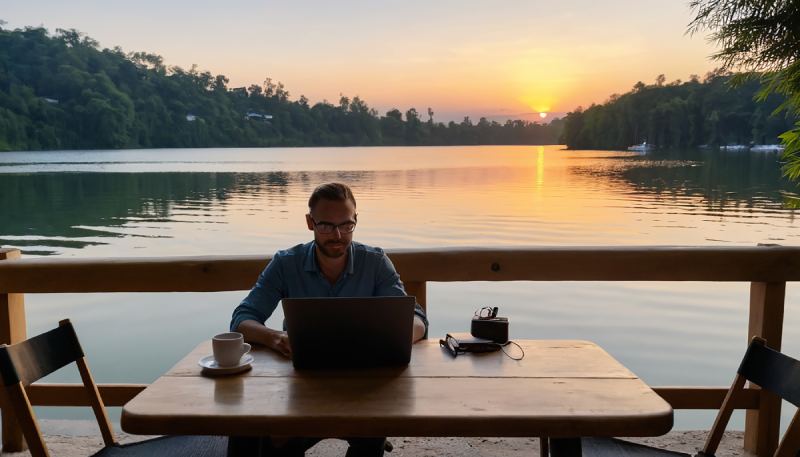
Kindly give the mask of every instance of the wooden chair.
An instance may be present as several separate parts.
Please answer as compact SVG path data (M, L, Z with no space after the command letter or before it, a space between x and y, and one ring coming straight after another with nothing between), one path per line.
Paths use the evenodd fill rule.
M743 390L746 381L750 381L800 408L800 361L767 347L764 339L755 337L749 346L702 450L695 456L700 457L713 457L718 447L733 410L733 401ZM585 438L581 440L583 456L649 457L668 456L689 456L689 454L658 449L617 439ZM797 410L773 457L800 457L800 409Z
M69 320L62 320L57 328L13 345L0 345L0 373L5 407L10 407L21 428L32 457L49 457L49 453L40 433L25 387L72 362L76 363L95 415L106 447L95 455L96 457L123 456L175 456L188 455L202 457L226 456L228 438L189 436L164 437L125 445L118 444L115 440L110 422L97 387L91 375L75 331Z

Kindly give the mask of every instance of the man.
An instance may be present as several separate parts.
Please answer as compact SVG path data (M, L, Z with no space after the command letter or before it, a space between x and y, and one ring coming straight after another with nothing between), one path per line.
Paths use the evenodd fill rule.
M291 357L291 349L286 332L266 327L264 323L272 314L282 298L323 297L390 296L405 295L404 287L392 263L382 249L351 241L357 222L356 201L349 187L340 183L329 183L318 186L308 200L309 212L306 216L307 227L314 232L314 241L277 252L247 296L233 312L230 328L243 334L246 341L263 345L287 357ZM261 448L276 455L303 455L304 451L319 440L302 438L293 438L279 443L278 440L262 439ZM385 443L383 438L351 439L347 457L382 456ZM424 310L417 304L413 326L413 343L427 336L428 323Z

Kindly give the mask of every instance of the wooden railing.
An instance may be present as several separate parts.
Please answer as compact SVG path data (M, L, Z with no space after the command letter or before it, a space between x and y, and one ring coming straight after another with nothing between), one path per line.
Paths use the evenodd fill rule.
M407 291L426 307L426 282L475 281L676 281L751 282L749 324L742 346L754 336L761 336L775 349L781 348L786 281L800 281L800 248L775 246L753 247L602 247L396 250L388 253L405 283ZM262 256L231 256L79 259L50 258L22 259L18 250L0 248L0 342L13 343L26 339L26 324L23 298L25 293L152 292L186 292L248 290L269 259ZM745 448L761 456L771 455L777 445L780 421L780 399L751 385L736 407L746 409ZM656 391L676 409L715 409L721 404L728 387L655 387ZM43 384L30 386L29 395L34 405L67 406L89 405L78 384ZM147 386L139 384L106 384L98 386L107 406L121 406ZM3 450L22 449L23 439L4 409L3 414Z

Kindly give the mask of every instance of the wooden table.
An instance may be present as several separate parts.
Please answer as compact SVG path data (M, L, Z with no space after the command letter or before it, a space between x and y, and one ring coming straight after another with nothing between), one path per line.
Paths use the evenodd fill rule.
M434 339L415 344L410 365L401 369L329 372L296 372L289 361L261 347L252 351L255 359L252 371L228 377L210 378L202 376L197 361L212 352L210 342L203 343L122 408L121 429L132 434L188 434L246 436L450 436L574 438L584 436L658 436L672 429L673 409L645 383L594 343L574 340L521 340L526 358L515 362L500 352L481 354L463 354L453 359Z

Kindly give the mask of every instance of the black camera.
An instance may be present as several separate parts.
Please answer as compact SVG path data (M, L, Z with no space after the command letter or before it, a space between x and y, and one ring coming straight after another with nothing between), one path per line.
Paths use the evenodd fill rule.
M496 307L492 308L488 307L484 307L476 313L471 322L471 334L475 337L490 340L496 343L503 344L507 343L509 339L509 332L508 328L509 324L507 317L497 317L499 309Z

